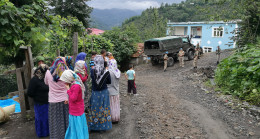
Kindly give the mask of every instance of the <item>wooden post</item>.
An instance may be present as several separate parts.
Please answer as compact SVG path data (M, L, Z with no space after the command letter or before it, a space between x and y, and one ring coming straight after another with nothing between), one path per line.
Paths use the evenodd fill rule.
M32 70L34 66L33 60L32 56L31 47L27 47L27 50L25 50L26 58L26 63L25 76L25 80L26 88L28 88L32 73ZM30 109L30 116L33 117L34 117L34 103L33 99L27 96L27 95L24 97L28 97Z
M75 62L77 54L78 54L78 32L74 32L73 39L73 62Z
M25 103L24 90L22 78L21 72L21 68L17 68L19 69L16 69L17 85L18 85L19 97L21 111L22 117L23 118L25 119L26 117L26 107Z
M60 50L58 48L56 52L57 57L60 56Z
M91 35L91 50L93 53L93 39Z
M85 41L85 31L83 34L83 52L85 52L86 54Z

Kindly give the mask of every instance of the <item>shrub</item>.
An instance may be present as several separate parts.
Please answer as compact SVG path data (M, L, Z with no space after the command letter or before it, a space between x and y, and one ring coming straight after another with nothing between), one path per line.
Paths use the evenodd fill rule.
M216 77L215 79L217 84L222 90L224 92L231 95L236 96L243 100L250 102L252 104L260 106L260 39L258 39L259 41L255 44L250 44L245 46L243 51L234 53L229 57L223 60L216 70Z

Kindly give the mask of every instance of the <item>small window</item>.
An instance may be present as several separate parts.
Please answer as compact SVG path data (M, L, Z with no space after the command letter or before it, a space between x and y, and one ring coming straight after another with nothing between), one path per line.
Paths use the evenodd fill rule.
M217 28L213 28L213 37L223 37L224 28L223 27L219 27Z
M213 47L209 47L205 46L203 48L203 53L208 53L213 51Z

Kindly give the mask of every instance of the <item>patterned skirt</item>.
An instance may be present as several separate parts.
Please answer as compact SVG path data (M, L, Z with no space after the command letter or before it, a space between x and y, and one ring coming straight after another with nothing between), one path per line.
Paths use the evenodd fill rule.
M65 139L89 139L89 136L87 123L85 114L84 112L81 116L77 116L69 115L69 126L66 132Z
M61 102L57 103L49 103L49 123L50 135L50 139L64 139L66 131L68 126L69 118L68 104L64 104L64 102Z
M35 125L36 133L38 137L45 137L49 136L49 132L48 115L48 106L50 105L46 104L40 105L41 104L36 104L34 105L35 115Z
M110 108L109 93L107 89L100 91L92 91L92 95L90 101L90 111L88 117L88 122L89 130L93 130L97 131L104 130L108 130L112 128L112 121L111 119Z
M119 122L120 120L120 100L119 95L111 95L110 98L110 104L111 112L112 122Z

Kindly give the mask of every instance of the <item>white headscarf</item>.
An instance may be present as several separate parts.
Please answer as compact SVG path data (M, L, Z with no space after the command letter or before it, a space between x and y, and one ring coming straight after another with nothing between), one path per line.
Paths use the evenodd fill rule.
M85 76L85 70L84 72L85 65L85 61L81 60L80 60L76 62L74 70L75 73L79 73L84 76Z
M111 59L110 61L109 59L109 65L108 65L110 73L111 72L113 72L116 78L120 78L121 73L117 66L117 61L115 59Z
M65 70L62 75L61 74L60 80L65 82L68 83L73 84L77 84L81 86L82 94L82 98L83 100L85 96L84 91L85 93L85 87L79 76L74 72L71 70Z

